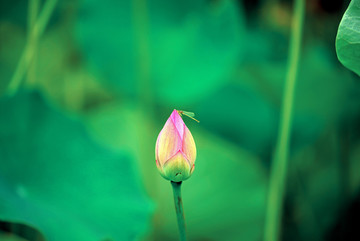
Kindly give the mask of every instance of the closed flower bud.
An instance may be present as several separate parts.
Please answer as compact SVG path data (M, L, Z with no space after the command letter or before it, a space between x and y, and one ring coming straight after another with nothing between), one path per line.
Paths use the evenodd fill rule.
M166 122L157 139L155 152L156 158L156 164L160 173L164 178L174 182L180 182L189 178L194 170L196 155L196 148L194 140L189 130L183 121L177 110L174 110Z

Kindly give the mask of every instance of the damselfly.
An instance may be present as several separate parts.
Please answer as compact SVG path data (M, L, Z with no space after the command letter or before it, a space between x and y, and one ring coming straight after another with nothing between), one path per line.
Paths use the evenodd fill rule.
M176 111L178 112L180 116L184 115L194 120L199 123L201 122L194 118L195 116L196 115L192 112L190 112L179 110Z

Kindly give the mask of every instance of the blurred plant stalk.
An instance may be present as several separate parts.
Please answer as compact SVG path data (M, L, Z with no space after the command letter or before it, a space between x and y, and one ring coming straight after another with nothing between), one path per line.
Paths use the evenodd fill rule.
M292 29L289 50L289 59L282 102L280 121L279 130L271 168L268 193L264 235L264 241L275 241L280 240L282 211L285 188L285 183L287 175L287 165L289 154L289 143L291 131L291 126L295 88L299 62L300 58L300 52L305 9L305 0L295 0L293 10Z
M148 156L153 153L153 148L146 144L153 141L153 136L156 135L154 124L154 102L151 93L152 88L150 82L150 77L151 59L149 47L149 28L148 24L149 20L148 0L132 0L132 22L134 30L133 35L135 46L135 51L137 55L136 66L138 70L136 78L137 105L139 109L139 118L148 120L140 128L141 137L139 135L139 165L141 174L147 193L152 197L156 197L156 182L154 182L156 172L148 172L152 167L152 163L148 161Z
M29 23L31 27L26 45L24 50L17 65L16 69L12 78L9 83L7 91L8 96L14 95L20 86L22 81L24 77L28 72L34 56L36 51L36 44L43 33L55 8L57 0L47 0L44 5L42 10L38 17L33 24ZM37 10L35 10L38 6L37 0L33 0L35 1L30 2L29 7L32 9L29 9L30 13L29 20L35 18L36 18L36 14Z
M27 75L27 81L26 81L30 86L34 86L35 85L36 77L36 67L37 49L38 37L33 34L32 30L36 24L36 20L38 16L39 8L40 5L39 0L29 0L28 15L28 41L31 49L33 49L33 56L31 60L30 59L29 69Z
M151 198L156 199L157 193L157 185L155 177L156 173L154 169L152 169L152 163L148 161L148 157L153 153L153 148L146 144L153 142L153 136L156 135L154 120L154 104L153 97L151 93L152 88L150 79L151 75L150 71L151 65L151 59L149 43L149 17L148 0L131 0L132 8L132 14L133 36L135 44L135 51L137 55L136 64L138 71L135 79L136 83L137 105L139 110L138 119L148 120L143 125L139 126L139 133L141 133L138 137L139 145L138 158L140 171L146 191L146 192ZM153 240L155 227L153 225L150 230L146 235L145 240ZM152 218L156 220L156 215ZM155 221L151 222L152 226L155 222Z

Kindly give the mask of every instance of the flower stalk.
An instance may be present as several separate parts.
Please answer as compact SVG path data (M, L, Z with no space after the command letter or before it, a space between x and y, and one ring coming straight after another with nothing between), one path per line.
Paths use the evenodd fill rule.
M267 205L265 225L264 236L264 241L276 241L280 240L281 228L281 222L283 201L286 185L287 169L290 145L289 144L291 131L292 117L294 99L296 80L300 58L302 34L305 11L305 0L294 0L294 11L292 23L292 29L289 50L289 57L287 75L285 81L281 111L279 131L272 163L270 175Z
M44 5L41 12L35 22L29 34L30 34L27 43L18 63L15 71L11 79L7 88L7 94L10 96L14 95L17 91L25 74L26 74L31 64L33 58L35 54L35 48L33 42L38 42L40 37L44 32L47 25L54 10L58 0L47 0Z
M181 241L186 241L186 229L184 212L182 200L181 191L181 186L182 182L175 182L171 181L171 184L173 189L174 201L177 219L179 232L180 240Z

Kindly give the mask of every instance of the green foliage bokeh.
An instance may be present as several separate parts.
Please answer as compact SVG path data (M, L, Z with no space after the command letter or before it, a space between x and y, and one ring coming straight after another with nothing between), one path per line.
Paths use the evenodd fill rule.
M0 12L0 183L0 224L13 226L13 233L26 238L25 231L15 231L20 223L36 229L49 241L125 240L178 240L171 185L158 174L155 163L155 143L157 136L173 109L195 112L200 123L183 118L195 139L198 155L193 176L183 183L183 199L189 240L233 241L254 241L263 239L268 180L274 148L278 133L280 111L287 68L291 16L292 11L286 1L259 1L253 11L242 1L225 1L104 0L59 1L44 33L33 47L36 53L28 68L18 92L13 96L7 96L6 90L22 52L28 41L27 1L19 0L15 4L4 0ZM350 203L358 197L360 182L360 153L358 121L360 114L360 88L358 78L338 62L335 54L345 66L359 75L357 50L359 41L355 22L340 21L343 11L330 16L310 6L307 10L295 96L282 230L282 240L323 240L330 236ZM358 0L353 0L343 18L359 19ZM0 240L22 240L17 237L0 233ZM336 51L334 45L337 28Z

